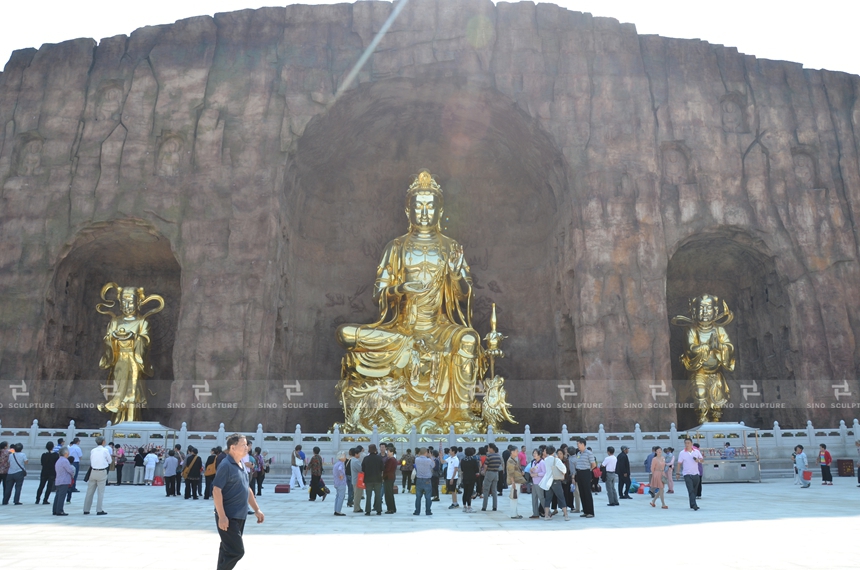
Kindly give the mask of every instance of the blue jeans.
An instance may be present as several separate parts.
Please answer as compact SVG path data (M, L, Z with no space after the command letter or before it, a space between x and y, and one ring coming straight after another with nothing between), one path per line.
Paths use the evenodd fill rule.
M340 513L342 509L344 498L346 493L347 487L345 486L335 487L336 493L334 512L336 513Z
M354 502L354 489L352 483L351 478L347 478L346 482L347 486L347 501L348 505L352 505Z
M415 510L413 514L420 515L421 507L421 499L423 494L425 501L425 511L427 515L431 515L431 502L432 498L431 483L431 479L427 478L417 478L415 482L416 493Z

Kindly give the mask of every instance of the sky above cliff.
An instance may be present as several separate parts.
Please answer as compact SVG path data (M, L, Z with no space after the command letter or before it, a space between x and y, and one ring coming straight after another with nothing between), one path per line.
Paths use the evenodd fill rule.
M819 0L812 3L793 0L698 0L563 0L556 3L569 9L609 17L635 24L639 33L682 38L697 38L716 44L737 47L741 52L762 58L800 62L807 68L832 70L860 74L860 45L856 25L860 18L860 3L856 0ZM149 0L145 2L118 3L114 0L87 0L81 3L64 0L30 0L26 2L3 2L0 6L0 60L4 66L13 50L82 37L98 39L131 32L139 27L168 23L188 17L272 5L276 3L256 0ZM305 4L336 3L332 1L307 0Z

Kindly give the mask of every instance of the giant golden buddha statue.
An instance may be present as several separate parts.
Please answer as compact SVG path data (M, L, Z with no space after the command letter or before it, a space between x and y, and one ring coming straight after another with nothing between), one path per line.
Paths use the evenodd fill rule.
M338 391L345 414L344 433L370 433L375 425L382 433L408 433L414 425L419 433L445 433L452 425L457 432L482 432L490 425L497 429L503 421L514 422L509 413L502 377L488 378L486 399L482 377L491 359L502 354L497 345L502 336L494 331L495 350L486 354L471 323L472 282L462 246L439 231L444 204L442 190L426 169L420 173L407 191L406 212L410 223L408 233L390 242L385 249L378 267L373 293L379 308L379 320L372 324L344 324L337 329L337 340L346 351Z

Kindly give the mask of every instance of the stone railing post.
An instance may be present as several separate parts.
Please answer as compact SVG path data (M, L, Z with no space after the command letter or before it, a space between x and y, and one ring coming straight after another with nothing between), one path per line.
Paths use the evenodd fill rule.
M844 420L840 420L839 429L840 435L842 440L842 444L846 447L845 451L849 453L851 451L847 448L848 442L848 437L847 433L848 429L846 424Z
M67 445L71 445L72 442L76 436L76 428L75 421L71 420L67 429L66 439Z
M530 454L533 450L532 443L532 439L530 427L527 423L524 428L524 440L527 447L527 450Z
M225 427L224 423L220 423L219 426L217 438L218 444L226 452L227 449L226 444L226 438Z
M567 425L563 423L561 430L561 443L569 444L570 439Z
M773 433L774 445L779 449L782 445L782 430L779 425L778 421L774 421L772 433Z
M817 455L817 446L815 442L815 429L812 424L811 420L808 420L806 429L809 449L814 451Z
M33 454L35 457L36 441L39 430L38 420L34 419L32 424L29 429L28 444L27 450L33 450Z
M412 425L410 430L409 439L410 445L412 449L414 454L416 454L419 447L418 439L417 434L417 427L414 425Z
M372 443L378 447L379 445L379 435L378 426L374 424L372 430L371 439L371 443Z
M855 418L853 421L853 428L852 426L853 436L855 441L860 441L860 420L859 420Z
M487 444L491 443L495 443L495 434L492 426L488 424L487 429L486 438L486 442Z
M302 435L301 426L300 424L296 424L296 426L294 434L294 445L301 445L302 443Z
M186 422L182 422L179 432L177 435L179 441L178 442L182 447L182 449L187 449L188 443L188 431Z
M676 425L673 421L670 425L669 431L670 447L677 448L678 438L678 433Z
M606 449L607 445L605 428L603 424L601 423L598 428L598 448L594 451L599 451L600 453L604 453Z
M642 446L643 442L641 429L639 423L636 423L634 429L634 448L637 452L642 450Z
M340 451L341 439L340 427L338 423L334 425L332 441L334 445L334 452L336 453ZM333 460L336 460L336 456Z
M456 445L456 436L453 424L449 426L448 439L448 446L451 447Z
M262 448L263 447L264 435L263 427L261 423L258 423L256 431L255 436L254 448L258 446Z

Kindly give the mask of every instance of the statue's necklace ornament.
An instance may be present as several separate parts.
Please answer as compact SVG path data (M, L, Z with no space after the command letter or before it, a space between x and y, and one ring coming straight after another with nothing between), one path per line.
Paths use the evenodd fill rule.
M484 432L489 426L500 432L502 422L516 423L510 414L502 377L495 375L494 360L504 356L498 345L504 337L496 329L495 304L493 308L492 330L486 337L487 351L481 346L479 334L472 327L472 279L461 245L440 232L443 207L443 190L429 172L423 169L407 189L406 212L410 222L409 232L387 244L379 265L373 293L379 308L379 320L372 324L344 324L337 329L337 340L347 352L343 358L341 379L337 387L345 415L342 433L370 433L375 425L382 433L408 433L414 425L419 433L446 433L452 426L457 433ZM490 378L480 381L489 366Z

